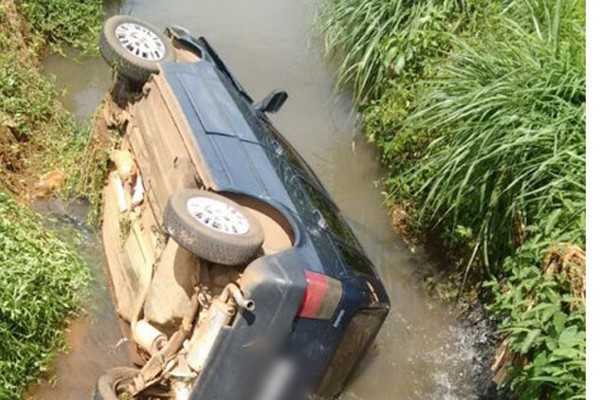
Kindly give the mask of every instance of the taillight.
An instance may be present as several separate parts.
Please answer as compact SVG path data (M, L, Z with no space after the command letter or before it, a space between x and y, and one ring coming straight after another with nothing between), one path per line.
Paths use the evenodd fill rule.
M331 319L334 314L342 296L342 287L341 282L322 274L311 271L305 270L307 284L307 288L301 305L298 313L298 317L318 319Z

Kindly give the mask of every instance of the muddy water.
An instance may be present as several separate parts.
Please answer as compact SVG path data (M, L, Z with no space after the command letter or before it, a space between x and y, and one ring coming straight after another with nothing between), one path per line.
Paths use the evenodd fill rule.
M377 266L392 301L392 311L377 340L342 398L391 400L406 399L470 399L478 397L474 383L476 338L460 328L447 308L431 301L419 290L415 271L429 266L426 255L411 252L391 230L381 194L373 184L385 174L378 165L376 154L355 128L355 118L349 97L332 95L332 68L322 60L318 37L314 38L311 29L317 6L311 1L287 0L171 0L128 0L119 6L121 11L146 19L160 26L178 24L207 37L251 94L258 98L277 88L285 88L291 95L284 109L273 118L277 126L313 167L349 219L370 257ZM75 378L59 374L58 385L53 389L44 389L42 398L86 398L101 368L115 365L115 356L110 350L118 340L113 331L105 332L105 324L82 322L76 325L79 331L72 334L73 351L58 362L58 370L83 371ZM56 75L58 84L66 89L64 101L82 121L91 114L104 94L110 75L100 59L76 60L51 55L45 64L47 73ZM107 310L100 318L108 323L113 314ZM73 397L74 390L79 390L80 397ZM100 307L110 307L106 301Z

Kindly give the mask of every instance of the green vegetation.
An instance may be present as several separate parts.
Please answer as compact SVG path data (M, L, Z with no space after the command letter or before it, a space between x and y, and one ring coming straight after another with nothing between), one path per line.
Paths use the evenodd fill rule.
M63 331L69 320L80 311L81 295L89 278L88 272L73 249L54 234L45 230L36 217L17 204L7 194L0 193L0 344L0 399L20 399L23 389L45 371L58 351L63 348Z
M52 37L47 31L33 32L29 24L18 12L21 8L40 11L42 6L51 8L52 1L33 1L21 0L17 6L11 0L0 0L0 13L0 185L23 198L45 194L56 189L67 177L70 183L74 183L81 172L79 167L87 139L87 131L77 127L72 116L57 100L58 94L52 83L41 75L38 69L40 52L50 39L73 38L78 37L70 23L82 3L71 0L72 5L70 14L65 13L64 17L53 20L57 28L70 25L68 32L57 30ZM69 43L91 48L97 41L86 35L91 26L97 26L101 20L101 3L86 3L85 11L91 4L95 4L97 21L91 24L88 10L81 18L82 40L87 37L87 42L77 42L73 39ZM47 183L42 179L45 174L51 174Z
M351 85L363 119L365 134L380 148L382 160L389 168L386 196L390 206L402 209L402 230L419 237L434 231L451 251L456 270L462 277L462 288L469 287L476 292L483 282L489 310L498 318L500 330L506 334L505 362L512 360L509 376L515 398L583 398L585 391L585 283L585 181L585 1L577 0L480 1L476 0L327 0L321 18L328 56L342 60L338 76L338 85Z
M97 37L103 17L102 2L89 0L82 1L66 0L15 0L19 11L29 23L35 36L41 37L49 44L65 44L80 48L87 53L97 53Z
M79 312L89 273L78 255L72 240L64 240L43 227L37 217L16 202L15 198L22 202L58 191L64 193L72 190L64 184L72 185L79 180L86 184L79 167L87 139L72 117L57 100L57 91L38 71L40 53L50 46L65 43L78 46L89 51L96 44L95 29L101 21L101 2L80 2L73 0L0 0L0 399L19 399L26 386L46 373L55 355L63 349L62 333L69 320Z

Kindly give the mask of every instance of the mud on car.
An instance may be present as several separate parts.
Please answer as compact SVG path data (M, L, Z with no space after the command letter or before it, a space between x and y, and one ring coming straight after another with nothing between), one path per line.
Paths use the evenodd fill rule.
M146 22L125 15L108 18L101 31L100 47L103 58L114 70L114 82L103 111L103 124L119 131L118 143L110 155L110 171L103 195L102 232L114 303L130 346L132 365L108 370L97 382L94 399L149 398L255 400L333 399L340 394L351 373L373 341L389 310L389 299L378 276L345 220L313 172L273 125L266 114L278 111L288 97L284 91L275 91L262 101L253 101L206 40L174 25L163 32Z

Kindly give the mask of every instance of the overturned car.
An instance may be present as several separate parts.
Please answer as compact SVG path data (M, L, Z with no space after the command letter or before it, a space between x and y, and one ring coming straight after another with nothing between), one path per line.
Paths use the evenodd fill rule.
M332 399L339 395L351 373L376 336L388 312L390 303L379 277L329 195L308 166L270 122L266 114L278 111L288 96L279 90L255 103L204 38L197 38L181 27L168 27L164 33L144 21L127 16L108 18L101 32L101 55L115 71L115 81L103 113L106 124L119 130L119 142L111 153L110 173L104 191L102 233L115 306L131 348L133 365L110 370L98 380L94 399L145 398L256 400Z

